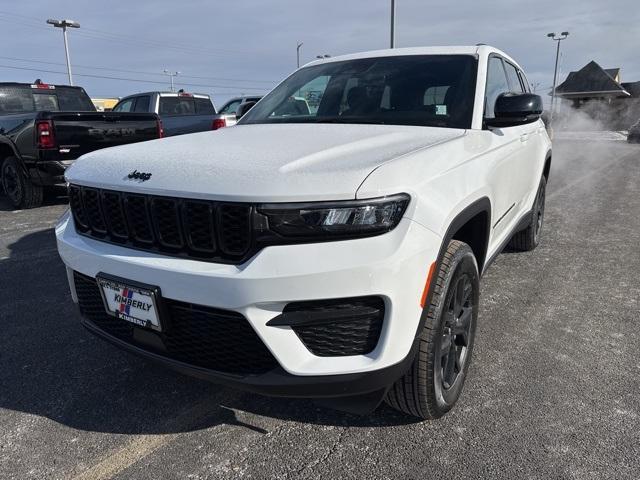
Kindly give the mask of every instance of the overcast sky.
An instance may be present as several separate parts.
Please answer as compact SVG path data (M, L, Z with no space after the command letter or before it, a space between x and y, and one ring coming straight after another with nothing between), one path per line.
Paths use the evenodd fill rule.
M66 73L61 31L45 24L46 18L68 18L80 22L81 28L69 32L72 65L76 84L83 86L92 97L121 96L145 90L166 89L170 83L161 73L165 68L183 73L176 80L178 88L212 94L218 104L230 96L242 93L264 93L296 67L296 41L304 42L301 52L302 64L320 54L336 55L388 47L389 38L389 0L276 0L194 1L142 0L28 0L5 2L0 3L0 37L4 48L0 54L1 81L33 81L36 77L51 83L66 83ZM539 84L539 90L551 87L555 44L545 36L548 32L568 30L571 36L562 43L561 77L594 59L604 68L622 67L622 81L640 81L640 9L637 0L527 0L457 0L453 1L397 0L397 46L445 45L487 43L503 49L521 64L532 83ZM117 77L109 79L94 76Z

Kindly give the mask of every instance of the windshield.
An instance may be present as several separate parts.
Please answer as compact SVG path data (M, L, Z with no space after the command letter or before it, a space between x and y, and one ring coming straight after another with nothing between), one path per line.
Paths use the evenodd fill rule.
M295 72L247 113L240 123L245 124L270 123L365 123L430 126L456 128L470 128L473 108L477 60L471 55L413 55L371 58L325 63L304 68Z

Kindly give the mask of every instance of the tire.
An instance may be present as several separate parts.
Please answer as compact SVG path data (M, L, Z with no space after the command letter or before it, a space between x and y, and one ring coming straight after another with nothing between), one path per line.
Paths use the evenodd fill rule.
M441 417L451 409L461 395L472 354L478 313L479 293L479 276L477 263L471 248L463 242L452 240L449 245L439 266L430 303L423 312L427 319L420 335L418 352L409 371L390 388L385 399L390 406L409 415L429 420Z
M539 187L531 214L529 225L525 229L520 231L515 234L508 244L508 248L513 251L532 251L538 246L544 218L546 191L546 179L543 175L540 182Z
M23 174L17 159L14 157L8 157L4 159L0 168L0 178L4 192L13 206L20 209L27 209L37 207L43 204L43 187L34 184L27 178Z

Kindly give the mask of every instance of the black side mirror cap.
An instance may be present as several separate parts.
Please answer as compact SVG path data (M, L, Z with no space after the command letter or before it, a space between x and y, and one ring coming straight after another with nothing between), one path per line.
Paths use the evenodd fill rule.
M541 117L543 110L543 105L542 98L538 95L527 93L503 93L497 98L494 110L495 118L491 118L485 119L485 125L489 127L504 127L521 125L534 122Z
M238 120L244 116L257 102L253 101L246 101L248 102L241 103L238 108L236 112L236 117Z

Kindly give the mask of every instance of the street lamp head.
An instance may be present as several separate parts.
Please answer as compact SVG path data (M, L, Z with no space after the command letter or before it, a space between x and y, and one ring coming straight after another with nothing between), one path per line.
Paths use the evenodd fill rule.
M562 34L565 38L566 37L570 34L569 33L568 31L563 31L565 32L561 32L561 36Z
M547 37L552 38L556 37L555 36L555 33L551 32L553 33L549 33L548 32Z
M54 26L55 27L63 28L67 27L74 28L80 28L80 24L78 22L71 20L67 19L63 20L51 19L47 19L46 23Z

